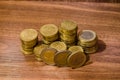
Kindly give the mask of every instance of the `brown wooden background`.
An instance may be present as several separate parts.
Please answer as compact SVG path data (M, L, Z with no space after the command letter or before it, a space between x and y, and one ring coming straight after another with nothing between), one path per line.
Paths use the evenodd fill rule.
M0 80L120 80L120 4L106 3L99 3L89 2L91 3L83 2L41 2L29 1L31 2L23 1L18 1L20 2L14 1L0 1ZM22 30L28 28L33 28L37 30L43 25L48 23L52 23L57 25L58 27L60 23L60 22L67 19L77 21L79 27L79 31L83 30L84 29L89 29L94 30L97 34L100 40L99 41L99 49L97 53L93 54L90 55L90 60L88 64L80 68L76 69L72 69L68 67L59 68L55 66L44 65L46 64L37 61L34 59L34 55L28 56L24 56L20 51L20 46L21 44L19 39L19 35ZM39 41L41 36L39 34Z

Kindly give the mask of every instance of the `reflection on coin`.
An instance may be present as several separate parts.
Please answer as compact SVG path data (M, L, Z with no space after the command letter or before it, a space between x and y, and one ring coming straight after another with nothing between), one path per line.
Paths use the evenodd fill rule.
M58 27L56 25L52 24L45 24L47 25L43 25L40 29L40 33L44 36L47 37L51 37L57 34L58 34Z
M24 29L20 34L20 39L23 41L27 42L35 40L38 36L38 32L34 29Z
M71 46L68 50L72 52L74 52L79 51L84 52L83 48L80 46Z
M33 51L34 53L37 58L37 60L38 58L40 62L40 55L43 49L48 48L48 45L44 44L37 44L39 45L35 46Z
M57 54L55 56L54 60L56 65L60 67L63 66L67 66L68 64L67 63L67 59L71 53L72 52L66 50L64 51L57 52Z
M46 48L43 50L42 51L40 55L40 57L44 63L45 62L47 64L51 65L55 65L54 59L55 53L56 55L57 50L53 48Z
M67 49L67 45L63 42L59 41L57 41L50 44L51 49L52 48L54 48L59 51L66 50Z
M69 56L67 62L68 60L68 65L73 68L77 68L83 66L85 64L86 60L86 56L83 52L79 51L75 52L74 52Z

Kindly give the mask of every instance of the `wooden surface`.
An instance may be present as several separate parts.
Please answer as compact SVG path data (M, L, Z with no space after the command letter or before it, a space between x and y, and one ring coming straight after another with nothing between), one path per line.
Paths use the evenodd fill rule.
M1 0L0 5L0 80L120 80L120 4L104 3L88 3L80 2L74 3L76 2L70 3L62 2L56 3L58 2L2 2ZM96 31L100 40L99 41L99 49L97 53L93 54L90 55L90 60L88 64L84 66L77 69L72 69L68 67L60 68L59 68L55 66L48 66L41 62L38 62L35 60L33 55L29 56L24 56L20 51L20 44L19 35L22 30L28 28L33 28L37 30L39 30L40 26L41 26L47 23L53 23L59 26L60 22L67 19L73 20L77 22L79 26L79 31L85 29L90 29Z

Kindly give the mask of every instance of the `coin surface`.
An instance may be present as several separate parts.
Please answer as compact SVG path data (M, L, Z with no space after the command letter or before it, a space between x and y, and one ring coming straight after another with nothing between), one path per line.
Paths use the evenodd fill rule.
M86 60L86 56L83 52L79 51L75 52L74 52L68 57L67 62L68 60L68 65L73 68L77 68L83 66L85 64Z
M63 51L57 52L54 59L56 65L60 67L64 66L68 66L67 59L71 53L70 51L65 50Z
M59 41L56 41L50 44L51 49L52 48L54 48L59 51L66 50L67 49L67 45L63 42Z
M78 37L81 43L87 43L95 40L97 36L95 32L91 30L82 30L84 31L80 32Z
M37 59L37 60L41 61L43 60L40 60L40 55L43 49L48 48L48 45L44 44L37 44L39 45L35 46L33 51Z
M49 65L55 65L54 59L55 53L56 55L57 50L53 48L46 48L44 49L43 49L40 55L40 57L44 63L48 64Z
M43 25L40 29L40 32L43 36L48 37L52 37L58 34L58 27L56 25L52 24L45 24L47 25Z
M76 30L78 28L76 23L72 21L68 20L66 20L62 22L60 27L61 29L62 30L64 31L62 32L70 32Z
M74 52L79 51L84 52L83 48L80 46L71 46L68 50L72 52Z
M24 29L20 34L20 38L21 40L26 42L33 41L38 37L38 32L34 29Z
M27 51L25 50L21 47L20 49L23 54L28 55L33 54L33 51Z

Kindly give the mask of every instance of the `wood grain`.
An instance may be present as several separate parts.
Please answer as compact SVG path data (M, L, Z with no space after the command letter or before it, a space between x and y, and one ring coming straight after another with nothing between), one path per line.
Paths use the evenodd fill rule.
M65 2L33 2L22 1L20 2L10 1L6 2L4 1L0 1L0 80L120 80L120 4L104 3L98 3L76 2L71 2L73 3ZM76 69L72 69L68 67L60 68L53 66L46 65L42 62L38 62L34 59L34 55L26 56L23 55L20 51L20 44L19 35L22 30L28 28L33 28L37 30L39 30L40 26L45 25L43 24L51 23L55 24L59 27L60 22L67 19L73 20L77 22L79 26L79 31L80 31L84 29L90 29L96 31L97 34L100 40L99 41L99 49L97 53L93 54L90 55L90 60L88 64L80 68ZM41 38L40 34L39 36L39 40Z

